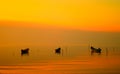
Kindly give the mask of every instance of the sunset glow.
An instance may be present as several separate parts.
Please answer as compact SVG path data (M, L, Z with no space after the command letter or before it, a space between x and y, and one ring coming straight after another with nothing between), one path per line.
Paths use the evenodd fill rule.
M1 0L0 3L0 74L120 74L120 0Z
M120 5L120 1L118 0L58 0L43 0L45 1L37 0L19 0L21 1L13 0L2 0L0 3L0 25L5 25L6 22L8 26L9 25L14 25L14 24L18 26L22 25L26 26L25 25L29 27L31 23L35 26L40 26L40 27L44 25L45 26L60 27L60 28L85 30L94 31L120 31L120 9L119 11ZM25 24L20 24L20 23L24 23ZM16 24L14 23L15 21L16 23Z

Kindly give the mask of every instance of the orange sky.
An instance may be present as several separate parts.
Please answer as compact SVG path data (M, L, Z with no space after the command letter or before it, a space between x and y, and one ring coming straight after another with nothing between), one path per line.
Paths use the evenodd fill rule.
M74 29L86 30L99 31L120 31L120 9L119 11L120 5L120 1L118 0L58 0L42 0L44 1L38 0L19 0L21 1L13 0L2 0L0 3L0 25L4 25L5 23L9 23L6 25L15 24L12 22L16 22L18 23L23 22L27 26L29 26L29 24L30 23L37 23L33 25L37 26L36 25L36 24L42 26L43 26L43 23L46 26L53 26L65 28ZM27 24L24 22L29 22L28 24ZM21 25L23 24L18 24Z

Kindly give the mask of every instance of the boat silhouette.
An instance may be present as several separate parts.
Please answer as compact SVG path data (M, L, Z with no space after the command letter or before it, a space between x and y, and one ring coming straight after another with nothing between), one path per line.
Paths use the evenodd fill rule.
M24 48L26 49L21 49L21 55L28 54L29 54L29 48Z
M55 53L60 54L61 52L61 48L60 47L56 49L55 48Z
M91 54L96 53L102 54L101 53L102 49L100 48L96 48L92 46L90 47L91 49Z

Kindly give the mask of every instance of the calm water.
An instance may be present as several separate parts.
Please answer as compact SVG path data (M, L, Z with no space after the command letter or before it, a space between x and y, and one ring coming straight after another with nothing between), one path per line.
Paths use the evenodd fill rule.
M22 31L14 32L14 29L11 29L9 33L9 31L2 30L5 32L2 36L1 38L0 55L0 74L120 74L120 33L114 33L94 32L88 32L70 31L54 31L44 32L46 33L41 35L42 32L38 30L30 31ZM102 50L101 54L95 53L91 55L90 46L92 45L97 48L99 48L99 46ZM29 54L27 54L21 55L21 49L26 48L30 48ZM59 47L63 48L60 54L55 53L55 49ZM23 35L24 32L24 37ZM22 43L23 41L23 45Z
M5 74L30 74L28 73L33 74L39 73L46 74L57 74L55 73L62 74L102 74L112 74L116 73L119 74L120 72L120 47L100 47L102 48L102 52L101 54L95 53L91 55L90 49L89 46L78 46L73 45L75 46L61 46L62 50L63 51L59 54L55 53L55 48L57 48L58 47L50 46L45 46L47 47L41 46L42 47L38 46L30 47L29 46L30 50L29 54L27 54L21 55L21 47L1 47L0 54L0 73Z

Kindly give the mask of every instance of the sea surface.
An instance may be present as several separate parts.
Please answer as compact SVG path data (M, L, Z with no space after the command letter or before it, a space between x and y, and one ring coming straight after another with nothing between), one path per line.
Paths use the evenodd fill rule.
M58 30L57 32L51 31L45 33L44 37L41 37L41 34L40 34L37 29L34 33L29 33L29 31L25 31L25 36L21 36L24 32L19 32L19 34L13 31L9 32L8 31L3 34L3 36L1 40L2 41L0 47L0 74L120 74L120 33L116 33L90 32L67 31L64 31L58 34ZM91 49L89 48L92 46L96 48L101 48L103 52L99 53L91 53ZM21 54L21 49L26 49L24 48L29 48L29 52L27 53ZM56 53L55 50L56 49L60 47L61 48L61 52ZM8 35L4 35L7 34L8 32ZM23 45L22 43L23 41ZM25 43L26 41L26 45Z

